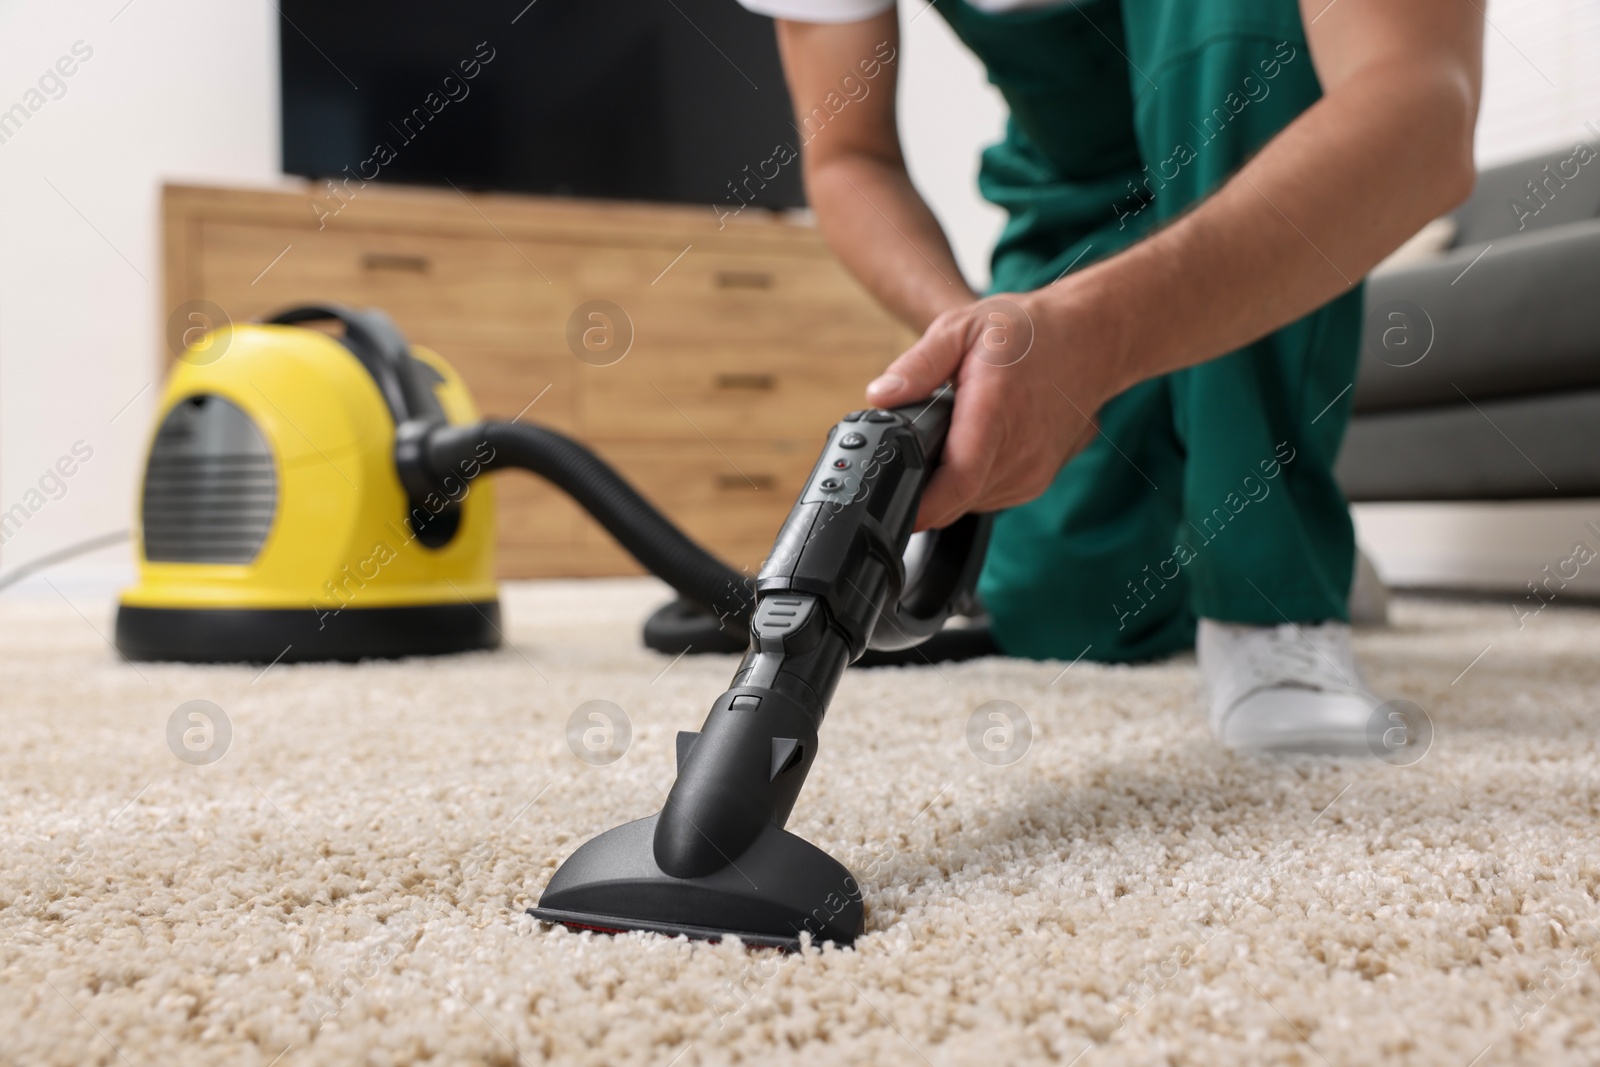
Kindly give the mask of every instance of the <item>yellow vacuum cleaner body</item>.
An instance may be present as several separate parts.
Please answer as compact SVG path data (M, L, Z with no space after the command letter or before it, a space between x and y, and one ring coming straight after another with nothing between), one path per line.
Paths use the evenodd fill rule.
M409 346L382 314L329 307L293 309L266 323L229 326L201 339L176 363L164 389L141 489L137 527L138 584L123 593L117 623L117 647L129 658L267 662L445 653L497 645L500 616L493 573L494 504L492 479L477 480L470 452L460 472L426 493L407 493L396 467L396 427L419 406L450 426L475 423L479 415L461 378L435 352ZM343 339L297 323L334 318L346 325Z

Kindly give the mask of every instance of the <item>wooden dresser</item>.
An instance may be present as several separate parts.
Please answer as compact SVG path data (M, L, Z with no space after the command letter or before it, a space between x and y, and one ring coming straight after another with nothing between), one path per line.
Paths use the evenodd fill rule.
M164 190L165 320L188 301L207 300L239 322L297 303L328 301L386 309L414 341L438 351L462 373L486 417L520 417L571 434L595 448L687 532L737 567L759 566L819 451L827 427L862 400L862 388L914 338L880 309L834 260L814 228L752 209L720 226L711 208L619 204L366 185L338 198L309 184L266 191L168 185ZM636 574L640 568L565 496L532 476L500 474L499 570L504 577Z

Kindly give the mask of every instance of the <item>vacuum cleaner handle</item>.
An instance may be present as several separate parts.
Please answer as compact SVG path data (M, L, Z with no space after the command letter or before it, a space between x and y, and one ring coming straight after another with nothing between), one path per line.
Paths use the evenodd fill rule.
M868 647L906 647L929 637L971 592L987 541L989 516L969 516L934 536L909 597L903 556L910 541L921 496L941 453L954 403L948 386L932 400L895 409L852 412L836 426L757 580L757 605L751 624L751 645L730 687L713 705L700 732L679 736L679 774L654 829L653 856L660 870L675 878L703 878L733 863L769 827L784 826L817 751L817 731L842 674Z
M954 407L954 389L946 384L933 398L893 409L852 412L834 428L798 503L782 527L773 551L757 580L758 593L813 593L826 598L836 621L850 633L852 663L868 646L883 652L912 647L938 632L951 614L970 611L993 517L972 513L943 529L923 533L908 577L905 559L922 493L942 454Z

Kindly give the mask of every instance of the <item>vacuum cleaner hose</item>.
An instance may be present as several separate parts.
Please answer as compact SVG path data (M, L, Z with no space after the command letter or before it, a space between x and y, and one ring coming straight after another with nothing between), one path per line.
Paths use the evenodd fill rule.
M563 490L600 523L640 564L672 586L681 595L712 610L729 633L747 635L755 600L752 580L713 556L674 525L603 460L581 444L557 432L527 423L487 421L463 426L438 426L428 434L425 447L427 463L436 478L459 477L470 479L481 473L511 467L533 472Z

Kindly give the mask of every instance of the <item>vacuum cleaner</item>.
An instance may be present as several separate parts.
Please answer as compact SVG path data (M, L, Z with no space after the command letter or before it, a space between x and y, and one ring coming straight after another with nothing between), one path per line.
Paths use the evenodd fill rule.
M533 471L570 494L644 566L674 587L694 609L692 629L714 618L718 631L746 626L754 601L749 579L691 541L602 460L578 443L544 427L518 422L481 421L459 376L434 352L411 346L383 312L326 305L294 307L255 323L221 329L199 347L223 357L180 359L166 385L142 483L137 544L139 582L120 596L115 643L128 659L200 662L347 660L456 652L494 647L500 642L499 607L493 575L494 503L486 472L512 467ZM305 327L314 323L340 324L343 336Z
M382 312L322 304L293 308L207 339L204 358L182 359L165 388L140 496L139 584L120 599L115 644L128 659L267 662L402 656L494 647L501 637L492 567L493 500L482 474L513 467L539 474L569 494L680 597L646 625L647 644L670 648L692 635L714 648L745 651L730 688L715 701L700 730L677 735L678 775L661 812L613 829L584 844L558 869L531 913L542 921L598 931L642 930L795 949L808 938L849 944L863 928L861 889L845 866L783 828L817 753L818 730L844 670L854 663L969 657L994 650L983 630L944 630L946 647L933 648L951 615L977 615L974 591L989 536L990 516L971 514L940 530L912 534L922 491L939 460L954 404L950 386L928 401L895 409L851 412L831 429L821 455L754 582L689 539L595 454L559 433L532 424L480 420L462 381L437 354L410 345ZM307 326L314 323L341 325L342 337Z

